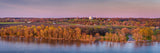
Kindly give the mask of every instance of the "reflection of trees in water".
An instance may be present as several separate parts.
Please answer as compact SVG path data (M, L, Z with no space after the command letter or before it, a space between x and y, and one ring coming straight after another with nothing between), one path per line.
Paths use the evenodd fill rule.
M82 45L86 46L87 45L92 45L93 43L94 42L84 41L70 40L58 40L46 39L42 39L28 38L1 38L0 40L2 41L14 43L18 42L28 44L32 43L39 44L49 44L49 45L54 47L55 46L59 46L57 45L62 46L71 46L76 45L74 46L80 47Z
M156 44L160 44L160 42L156 42L146 41L140 41L138 42L133 42L133 46L136 48L146 46L154 46ZM111 47L109 48L116 47L125 47L123 46L127 43L125 42L106 42L106 47Z
M147 41L138 41L140 42L135 42L135 44L134 44L137 49L137 47L148 46L154 46L155 44L155 42ZM159 45L159 42L158 43Z
M17 43L17 42L21 43L30 44L30 43L37 44L47 44L54 47L59 46L65 46L63 47L70 46L74 46L75 44L76 47L80 47L81 45L88 46L96 45L97 46L100 44L105 44L107 48L108 47L111 47L109 48L114 47L125 47L123 46L127 43L125 42L111 42L97 41L94 42L90 41L84 41L70 40L58 40L46 39L42 39L28 38L17 38L13 37L15 38L0 38L1 41L9 42L13 43ZM160 44L160 42L155 42L157 43L154 42L140 41L142 42L138 41L140 42L135 42L133 43L135 48L139 47L148 46L154 46L156 43Z
M114 47L122 47L127 43L123 42L106 42L106 47L111 47L109 48Z

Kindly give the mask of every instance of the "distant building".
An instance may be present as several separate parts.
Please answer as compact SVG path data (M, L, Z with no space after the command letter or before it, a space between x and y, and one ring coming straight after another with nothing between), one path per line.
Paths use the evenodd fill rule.
M27 23L31 23L31 21L27 21Z
M110 19L107 20L110 21Z
M54 22L53 20L53 24L57 24Z
M94 18L91 16L90 15L89 20L92 20Z
M156 25L155 29L159 29L158 25L157 27Z

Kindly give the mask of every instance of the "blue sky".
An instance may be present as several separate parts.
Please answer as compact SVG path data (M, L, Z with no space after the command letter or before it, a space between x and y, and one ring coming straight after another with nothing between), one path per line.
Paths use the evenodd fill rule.
M57 17L74 16L107 16L111 17L116 16L124 16L128 17L132 16L139 17L145 17L143 16L150 17L160 17L160 0L0 0L0 17L19 17L23 16L44 17Z

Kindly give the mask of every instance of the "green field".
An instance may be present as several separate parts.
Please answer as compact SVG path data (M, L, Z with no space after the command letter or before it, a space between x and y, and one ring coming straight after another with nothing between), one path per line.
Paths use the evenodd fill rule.
M25 22L0 22L0 24L20 24Z

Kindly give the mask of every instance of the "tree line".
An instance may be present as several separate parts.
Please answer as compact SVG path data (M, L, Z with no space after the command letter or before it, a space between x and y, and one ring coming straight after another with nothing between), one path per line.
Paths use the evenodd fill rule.
M117 29L111 28L104 29L106 30L104 33L104 30L98 28L99 29L91 28L86 28L86 29L78 27L60 27L62 26L54 27L53 25L49 26L45 26L43 25L37 26L33 25L29 27L30 26L19 25L17 26L4 27L0 29L0 36L3 37L14 37L31 38L45 39L49 39L66 40L79 40L92 41L96 40L109 41L114 41L118 42L123 41L127 41L128 39L128 35L132 35L133 38L137 41L142 41L146 40L159 41L160 39L160 31L159 29L155 29L157 30L150 28L152 27L143 27L139 28L141 27L134 28L128 29L130 28L121 28Z
M75 17L73 18L0 18L0 22L29 22L27 21L33 22L48 23L54 23L52 22L59 23L64 23L75 24L90 25L111 25L114 26L112 25L125 26L146 26L159 27L160 25L160 18L98 18L92 17L95 19L89 20L88 17L78 18L80 17Z

